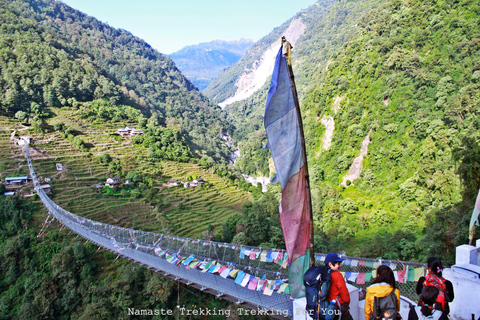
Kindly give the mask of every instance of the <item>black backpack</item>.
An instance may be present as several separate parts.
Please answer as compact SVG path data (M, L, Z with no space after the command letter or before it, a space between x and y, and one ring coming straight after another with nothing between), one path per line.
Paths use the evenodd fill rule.
M372 314L371 319L393 319L393 320L397 319L399 307L397 297L395 293L395 287L390 294L384 297L378 298L380 297L375 297L374 300L373 310Z
M328 304L328 294L330 287L330 283L331 277L330 273L331 269L327 266L312 266L304 274L303 280L305 288L306 304L306 311L308 312L309 316L316 320L319 319L325 319L324 312L320 312L320 310L326 311Z

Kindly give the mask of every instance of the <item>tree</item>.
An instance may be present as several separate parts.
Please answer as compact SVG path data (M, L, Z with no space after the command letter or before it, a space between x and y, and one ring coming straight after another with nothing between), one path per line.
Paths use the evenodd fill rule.
M140 176L136 171L133 171L129 172L125 178L126 179L131 181L135 183L139 182L141 181Z
M16 118L22 122L28 122L28 114L26 112L22 111L17 111L15 114L15 118Z
M105 153L100 156L100 162L105 164L109 164L112 160L112 157L107 153Z
M248 245L248 238L245 234L244 232L239 232L241 233L236 234L233 238L231 243L233 244L244 245Z
M54 130L57 131L63 131L65 127L65 124L62 122L57 122L59 123L55 123L54 126Z
M230 216L227 220L222 226L222 231L223 241L228 242L232 240L235 235L236 227L238 222L239 223L242 219L242 215L238 214L237 214Z

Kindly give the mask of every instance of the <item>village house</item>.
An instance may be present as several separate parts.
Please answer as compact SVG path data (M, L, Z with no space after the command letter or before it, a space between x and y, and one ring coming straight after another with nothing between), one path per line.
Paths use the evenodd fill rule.
M12 188L6 188L4 192L4 195L7 196L14 196L17 192L17 190Z
M177 186L181 184L182 184L182 182L177 180L170 180L167 182L167 186Z
M118 134L122 136L123 137L130 136L134 136L138 134L143 134L143 130L137 129L133 128L135 127L128 126L124 128L120 128L115 132Z
M28 176L19 176L15 177L9 177L5 178L5 184L23 184L27 182L28 182Z
M130 135L133 135L131 136L139 134L143 134L143 130L138 129L134 129L130 131Z
M107 179L105 185L110 187L114 186L118 184L121 184L121 179L118 177L111 177Z
M204 180L206 179L200 178L196 178L198 179L194 179L190 184L190 186L191 186L195 187L200 186L208 181Z
M51 193L51 186L48 184L44 184L46 185L41 185L40 188L46 193Z

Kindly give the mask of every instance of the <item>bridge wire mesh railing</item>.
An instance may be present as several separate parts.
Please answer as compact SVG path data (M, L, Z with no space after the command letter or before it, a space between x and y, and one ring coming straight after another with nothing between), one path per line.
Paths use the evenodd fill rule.
M95 237L112 242L119 253L127 247L157 257L156 249L161 248L166 250L166 254L184 258L192 256L196 259L203 261L213 261L242 271L260 279L274 280L278 283L288 283L288 268L285 262L286 258L286 251L281 249L271 249L251 246L247 246L181 237L125 228L96 221L76 215L60 207L48 197L40 187L32 165L28 150L28 145L24 145L29 167L36 190L45 207L62 223L68 221L75 226L89 231ZM382 264L388 265L394 271L399 289L402 295L414 301L419 300L416 291L416 280L425 273L425 264L410 262L352 257L346 257L341 270L347 282L364 290L375 276L376 268ZM315 265L322 264L326 254L319 253L315 254Z

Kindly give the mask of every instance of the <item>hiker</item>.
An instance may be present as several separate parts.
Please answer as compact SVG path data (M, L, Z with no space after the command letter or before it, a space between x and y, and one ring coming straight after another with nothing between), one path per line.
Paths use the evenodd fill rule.
M384 313L387 312L392 315L392 318L399 316L400 304L400 294L399 289L395 288L395 278L392 269L384 265L382 265L377 268L377 276L373 279L372 284L367 288L364 311L366 320L375 319L379 316L382 316L379 318L391 318L389 317L384 317ZM393 312L389 310L396 310L396 315L393 316ZM376 299L378 303L374 303Z
M443 270L443 266L441 260L436 257L430 257L427 261L428 274L424 277L420 277L417 283L416 290L417 294L421 294L424 288L430 286L436 287L439 291L438 297L434 307L438 310L443 311L447 316L450 311L449 306L449 302L453 301L454 295L453 286L451 282L443 278L442 274ZM421 305L421 297L418 305Z
M341 310L342 315L342 319L349 315L349 309L350 297L349 292L346 286L345 280L340 272L341 264L345 259L340 257L335 253L329 253L325 259L325 265L329 267L331 271L330 273L331 279L330 289L328 295L328 299L329 303L327 309L321 311L325 316L325 320L337 320L339 317L339 310Z
M408 320L448 320L447 314L441 311L434 308L434 306L437 302L437 299L440 292L435 286L431 286L424 287L420 296L421 305L411 308L408 316Z

